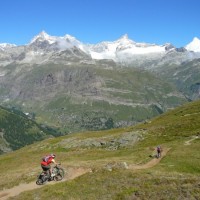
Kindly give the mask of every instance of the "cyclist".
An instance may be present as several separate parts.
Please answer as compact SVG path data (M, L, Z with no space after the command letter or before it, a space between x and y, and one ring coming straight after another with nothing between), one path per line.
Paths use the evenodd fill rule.
M157 146L156 151L157 149L157 158L161 157L161 152L162 150L160 146Z
M52 171L52 164L58 165L57 164L57 162L55 160L56 155L55 154L51 154L49 155L48 155L44 157L43 158L41 164L41 168L42 166L43 171L51 173L48 175L51 177L53 176Z

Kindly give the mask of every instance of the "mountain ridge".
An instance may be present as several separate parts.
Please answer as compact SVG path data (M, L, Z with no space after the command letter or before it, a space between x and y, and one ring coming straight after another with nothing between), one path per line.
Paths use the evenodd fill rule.
M49 41L49 43L53 43L57 41L55 40L62 39L67 39L72 41L72 40L80 42L80 41L75 38L75 37L68 34L66 34L63 36L52 36L47 33L44 30L42 31L31 39L31 40L27 45L31 44L32 43L37 39L39 38L45 40ZM136 42L133 40L129 39L128 34L124 34L116 40L113 42L123 40L128 40L134 43L144 44L148 44L144 42ZM184 46L178 48L180 48L190 46L191 43L197 45L199 45L200 39L198 37L194 37L193 40ZM22 45L18 45L9 43L0 43L1 48L2 47L6 47L7 45L12 46L23 46L26 44ZM112 41L102 41L95 44L91 44L91 43L88 45L97 45L101 43L110 42ZM162 46L166 44L171 44L167 42L164 44L158 46ZM153 45L157 45L155 44L150 44ZM193 51L195 50L190 49Z
M128 38L128 35L126 34L122 36L118 39L114 41L103 41L96 44L85 44L81 42L74 37L70 35L66 34L65 36L52 36L48 35L45 31L41 31L38 35L34 36L30 43L20 46L28 46L38 41L42 42L46 41L47 42L51 45L56 43L61 50L64 50L70 47L76 46L76 47L81 49L83 51L92 55L92 50L93 50L99 46L103 45L112 45L110 54L115 53L111 51L115 51L120 49L120 44L123 46L128 45L129 49L131 44L135 49L132 49L132 54L137 54L156 53L160 53L164 52L168 50L167 46L172 46L170 47L176 49L176 48L173 44L168 43L161 45L152 44L144 43L139 43L132 40ZM200 41L197 37L193 37L195 38L183 48L187 49L189 51L200 52L199 46L200 42ZM1 43L3 44L0 44L1 49L4 50L8 48L17 47L19 46L12 44ZM145 51L145 48L143 51L141 47L156 47ZM95 56L92 58L100 59L100 57L95 57ZM92 46L92 49L88 48ZM118 45L114 43L119 43Z
M79 52L92 60L100 60L111 59L116 62L127 65L134 63L136 67L145 68L150 68L155 67L151 63L159 62L173 52L177 54L177 61L175 61L179 63L196 58L200 58L200 52L199 47L200 41L196 36L193 41L184 47L178 48L171 44L167 43L162 45L150 44L142 42L136 42L128 38L128 35L126 34L114 41L105 41L95 44L85 44L78 40L74 37L66 34L65 36L52 36L48 35L45 31L43 31L35 36L28 44L19 46L0 44L0 58L1 62L0 65L4 66L11 63L15 62L20 63L39 63L48 62L49 58L53 55L59 53L63 51L73 51L74 48ZM183 55L180 60L178 56L181 52ZM172 58L169 62L175 62ZM77 56L76 53L73 55Z

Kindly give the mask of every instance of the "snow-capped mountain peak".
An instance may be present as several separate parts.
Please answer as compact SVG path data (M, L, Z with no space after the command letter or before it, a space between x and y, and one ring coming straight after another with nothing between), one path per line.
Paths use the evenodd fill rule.
M194 43L199 42L200 42L200 39L196 37L194 37L193 40Z
M196 37L194 37L192 41L192 43L191 41L188 45L187 44L185 48L189 51L200 52L200 39Z
M74 37L68 34L66 34L63 38L66 40L72 41L76 41L77 39Z
M128 34L124 34L124 35L120 37L116 42L115 40L116 43L124 45L127 44L135 44L136 42L130 39L129 40Z
M4 50L9 48L16 47L16 45L14 44L4 43L0 43L0 50L4 51Z
M78 40L74 37L70 35L66 34L65 36L52 36L48 35L45 31L42 31L31 40L30 45L38 43L36 44L40 46L42 45L39 43L47 42L50 46L50 48L54 47L54 48L56 47L62 51L63 50L71 48L76 47L80 49L85 52L87 51L87 50L83 44ZM43 46L46 47L46 46L47 45Z
M45 31L43 31L41 32L32 39L30 43L31 44L39 40L40 41L48 41L49 43L50 44L55 43L57 39L57 37L56 36L52 36L48 35Z
M128 35L129 34L125 34L123 35L118 39L123 41L124 39L125 41L128 40L129 40Z
M46 39L50 38L50 36L44 31L43 31L39 33L38 36L39 37ZM36 35L36 37L37 37L37 36Z
M92 44L89 50L90 54L93 59L112 59L116 61L125 59L129 60L133 58L133 55L143 55L158 54L162 54L166 52L165 45L161 46L161 45L152 44L144 43L137 43L133 40L129 39L127 34L125 34L117 40L112 42L102 42L93 46Z

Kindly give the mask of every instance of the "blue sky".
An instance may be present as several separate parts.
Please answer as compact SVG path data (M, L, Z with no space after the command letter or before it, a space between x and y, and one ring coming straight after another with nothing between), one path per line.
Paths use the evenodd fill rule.
M123 34L128 34L129 38L137 42L143 42L161 44L169 42L178 47L184 46L190 42L195 37L200 38L200 0L1 0L0 5L0 43L13 43L19 45L28 44L34 36L45 30L49 35L58 36L63 36L66 34L72 35L82 42L95 44L102 41L113 41L119 39Z

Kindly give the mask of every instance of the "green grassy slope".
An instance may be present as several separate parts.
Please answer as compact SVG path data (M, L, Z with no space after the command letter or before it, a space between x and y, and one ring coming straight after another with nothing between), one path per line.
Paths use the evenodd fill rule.
M199 199L200 195L200 180L199 176L200 170L200 156L199 152L200 144L200 101L196 101L185 105L164 114L148 122L132 127L105 131L81 133L45 140L0 157L0 169L1 173L0 188L8 188L23 182L27 182L34 181L40 170L39 162L41 157L48 152L56 152L57 158L66 170L68 166L81 166L93 168L93 173L86 174L74 180L46 186L37 190L25 192L12 199L18 199L22 200L29 199L41 199L45 198L58 199L143 199L153 199L157 200L164 199ZM106 166L110 163L120 163L125 162L129 165L146 163L153 158L148 156L154 154L154 149L159 144L165 149L170 148L170 150L160 163L152 168L137 171L120 168L114 168L110 171L106 170ZM138 139L133 142L133 135ZM104 145L97 145L102 142ZM12 179L8 178L12 175Z
M32 144L33 142L42 140L49 137L50 136L57 136L60 134L58 133L52 129L47 130L49 129L47 127L43 127L38 124L32 120L28 118L25 114L15 111L7 109L0 107L0 151L1 153L9 151L18 149L26 145Z

